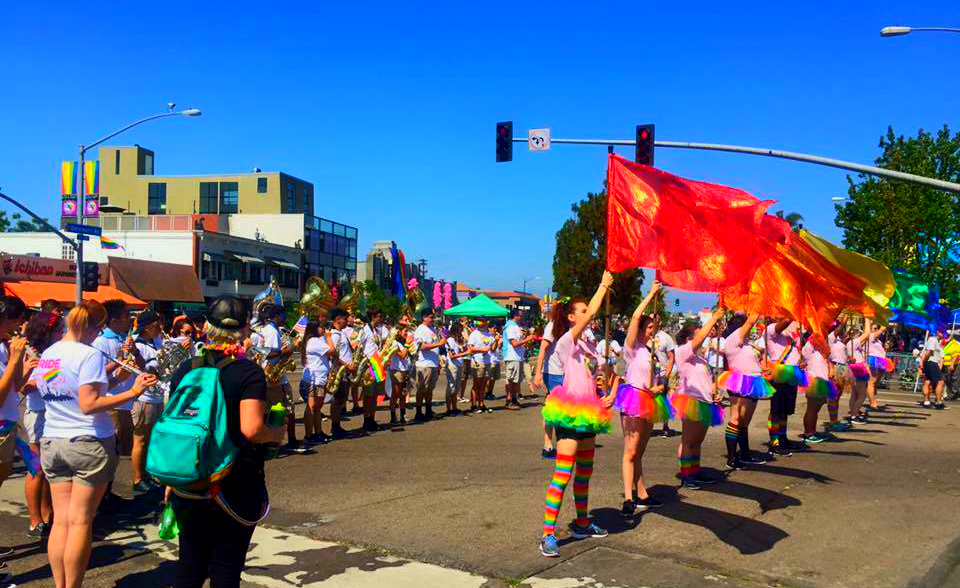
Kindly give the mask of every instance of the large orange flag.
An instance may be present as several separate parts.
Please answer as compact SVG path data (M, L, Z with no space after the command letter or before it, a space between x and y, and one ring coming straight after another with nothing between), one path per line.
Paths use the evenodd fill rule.
M863 303L863 293L866 283L856 276L832 263L798 236L788 233L785 241L770 243L772 256L760 266L753 276L737 286L723 289L719 294L725 308L757 313L776 318L790 318L810 327L813 332L825 334L844 308L860 308ZM769 216L766 222L787 224Z
M611 153L608 160L607 269L614 272L643 267L660 271L665 284L685 289L711 291L738 284L749 277L771 254L771 248L761 246L760 239L764 233L763 218L772 201L761 201L744 191L720 185L685 179L648 166L637 164Z

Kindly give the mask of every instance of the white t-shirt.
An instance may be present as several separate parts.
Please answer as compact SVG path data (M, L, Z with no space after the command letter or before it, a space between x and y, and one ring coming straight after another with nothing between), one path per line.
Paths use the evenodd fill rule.
M344 328L344 330L342 331L333 330L331 334L334 345L337 351L337 354L341 362L345 364L349 364L353 363L353 352Z
M115 428L112 420L107 412L85 415L77 404L77 389L84 384L102 384L104 389L109 383L105 367L107 361L100 352L86 345L71 341L59 341L48 348L42 355L33 377L46 407L46 415L43 436L51 438L71 438L88 435L103 439L115 436Z
M621 345L615 340L611 339L610 344L610 354L607 362L612 365L615 365L621 353L622 349ZM604 357L606 346L606 340L604 339L597 342L597 353L600 358Z
M19 394L11 382L11 388L5 400L0 407L0 421L4 420L14 422L19 421ZM8 343L4 342L0 344L0 376L5 371L9 360L9 356Z
M525 351L523 347L515 347L510 341L523 339L523 331L517 323L511 321L506 324L503 334L503 359L506 361L523 361L525 357Z
M330 369L330 358L328 355L330 348L324 335L310 338L307 342L305 348L306 356L302 379L310 384L319 385L326 384Z
M931 362L942 363L944 358L944 352L939 340L936 336L929 336L924 346L923 351L929 353L926 359L927 362Z
M364 357L370 357L378 350L389 334L388 330L385 326L381 325L375 328L370 325L366 325L361 332L361 339L363 343L363 353Z
M145 362L145 369L153 374L158 366L157 357L158 353L163 347L163 338L157 337L151 342L147 342L141 339L136 342L136 346L141 356ZM142 402L153 404L162 404L164 401L164 393L169 387L169 383L158 383L157 385L145 390L138 400Z
M425 344L434 344L438 342L439 338L433 329L422 324L416 328L414 335L414 341L419 351L416 363L416 367L439 367L439 355L438 348L423 350L422 346Z
M468 342L468 347L475 348L486 348L491 346L495 341L493 335L487 331L479 329L475 329L470 335ZM477 364L486 365L490 365L491 361L491 353L485 352L474 352L471 356L472 361Z
M725 339L713 336L710 336L703 341L702 348L708 363L712 368L719 369L723 368L723 358L725 351Z
M453 355L461 353L462 349L459 343L452 337L447 340L446 344L448 364L450 366L458 367L462 366L462 358L454 358Z
M93 343L93 347L105 353L112 358L117 359L122 355L122 349L123 341L115 337L111 336L100 335ZM131 374L125 380L116 384L107 391L106 396L112 396L126 391L132 388L135 379L135 375ZM135 401L131 400L116 407L117 411L131 411ZM122 372L118 372L118 377L126 374Z
M558 376L563 376L563 372L561 363L555 352L555 341L553 335L553 326L552 321L548 321L545 326L542 341L548 345L544 360L544 367L547 374Z
M669 362L669 354L672 350L675 354L677 346L673 338L665 331L658 331L654 338L655 340L655 353L657 360L659 375L664 376L669 375L665 371ZM678 367L675 362L670 375L678 374Z

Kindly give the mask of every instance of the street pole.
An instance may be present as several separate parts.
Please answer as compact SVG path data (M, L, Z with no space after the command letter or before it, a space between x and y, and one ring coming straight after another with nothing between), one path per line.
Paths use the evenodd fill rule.
M880 33L882 37L888 37L905 35L915 31L929 32L928 31L960 33L960 28L940 27L917 27L895 26L888 26L881 29Z
M831 167L929 186L948 191L960 193L960 184L912 174L830 158L806 154L771 149L732 145L686 142L654 141L656 147L704 150L730 152L787 159ZM636 140L606 139L559 139L551 138L551 143L566 144L607 145L609 150L612 145L636 146ZM513 142L528 142L528 139L513 138Z

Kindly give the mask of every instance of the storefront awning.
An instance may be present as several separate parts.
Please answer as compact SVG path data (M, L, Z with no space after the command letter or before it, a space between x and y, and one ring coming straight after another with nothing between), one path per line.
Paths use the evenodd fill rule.
M228 259L224 256L219 254L213 253L206 253L206 251L203 255L203 261L225 261Z
M193 266L114 257L109 257L110 284L123 292L142 300L150 302L173 302L177 303L192 302L200 303L204 301L200 283Z
M297 271L301 271L301 268L297 265L288 261L276 258L272 258L268 257L267 260L270 264L276 266Z
M52 299L68 306L75 304L76 285L72 283L52 282L20 281L16 282L3 282L5 292L18 297L29 307L38 308L41 302L48 299ZM121 299L133 308L144 308L148 306L146 302L110 286L100 285L96 292L83 292L83 299L103 302L113 299Z
M228 257L241 262L250 264L265 265L265 262L261 259L257 257L240 253L225 251L224 254Z

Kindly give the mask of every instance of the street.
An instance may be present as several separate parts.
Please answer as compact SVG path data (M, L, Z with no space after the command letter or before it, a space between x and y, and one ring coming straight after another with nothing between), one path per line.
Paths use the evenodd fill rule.
M871 415L871 422L809 451L752 470L735 472L725 481L698 492L678 491L675 460L678 437L651 439L644 461L646 480L652 495L668 503L629 522L620 517L620 431L600 439L590 504L594 520L611 532L607 539L564 541L573 510L569 495L560 516L561 559L543 559L536 548L543 516L543 493L553 465L540 459L539 401L528 400L526 410L451 418L316 447L310 454L285 456L266 464L273 508L265 524L256 530L244 578L248 587L431 586L470 587L525 586L540 588L675 586L822 586L958 586L960 571L953 568L958 540L956 500L960 475L950 443L960 422L960 410L935 411L919 408L908 390L881 391L889 411ZM159 540L153 521L154 497L137 496L127 514L99 518L87 586L169 586L176 567L176 545ZM46 558L39 546L26 540L21 474L0 488L0 524L22 543L9 564L19 587L51 586ZM706 471L722 473L722 429L710 431L702 456ZM765 438L765 408L761 406L750 433L755 447ZM117 488L129 496L129 460L122 461Z

